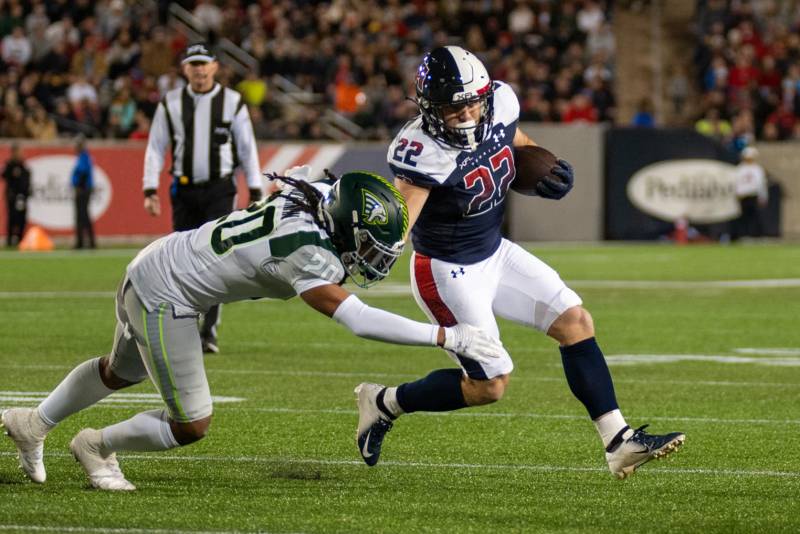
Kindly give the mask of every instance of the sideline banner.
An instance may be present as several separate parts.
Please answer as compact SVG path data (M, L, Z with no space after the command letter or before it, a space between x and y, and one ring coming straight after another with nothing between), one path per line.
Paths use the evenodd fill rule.
M671 233L678 219L683 219L709 237L715 238L729 230L730 222L739 217L739 206L735 196L735 166L739 158L711 139L689 129L613 128L606 133L605 239L640 240L657 239ZM771 236L779 235L780 188L773 186L770 190L770 204L762 213L765 232Z
M171 180L168 172L162 172L159 190L162 208L162 216L152 217L145 212L143 206L142 181L143 163L146 144L142 142L113 143L100 141L86 143L94 165L95 190L92 196L89 210L98 236L165 235L172 230L169 191ZM67 143L44 145L20 141L24 161L31 171L31 195L28 205L28 224L40 225L51 235L64 236L74 234L74 216L73 193L70 180L76 157L73 146ZM264 172L282 172L291 166L309 164L320 172L325 168L332 168L345 151L344 145L286 143L278 145L264 145L259 147L259 158ZM244 207L248 199L247 186L241 174L237 179L239 207ZM5 236L7 220L5 199L0 204L0 235ZM0 147L0 167L4 167L10 155L10 143L3 143ZM169 170L169 155L165 167Z

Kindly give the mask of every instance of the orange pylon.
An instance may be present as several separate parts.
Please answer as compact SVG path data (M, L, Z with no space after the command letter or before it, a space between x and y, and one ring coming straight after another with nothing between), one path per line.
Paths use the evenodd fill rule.
M49 251L54 249L54 245L53 242L46 232L40 227L36 225L32 225L25 233L19 244L19 251Z

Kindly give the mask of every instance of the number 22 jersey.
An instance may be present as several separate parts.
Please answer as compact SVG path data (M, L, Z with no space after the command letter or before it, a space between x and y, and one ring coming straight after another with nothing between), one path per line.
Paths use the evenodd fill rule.
M494 92L489 104L493 109L493 118L490 130L474 151L455 148L439 142L424 130L421 116L407 123L395 137L387 152L388 164L396 178L421 187L430 188L430 194L412 230L412 239L415 251L434 258L454 263L472 264L487 258L499 247L501 239L501 227L505 210L505 198L515 175L512 144L517 127L520 107L516 96L510 86L502 82L494 81Z

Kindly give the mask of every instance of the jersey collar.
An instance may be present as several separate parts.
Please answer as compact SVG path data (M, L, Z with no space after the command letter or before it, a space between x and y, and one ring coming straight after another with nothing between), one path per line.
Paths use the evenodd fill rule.
M205 93L195 93L192 89L190 84L187 84L186 88L188 93L192 98L196 100L204 98L211 98L215 96L221 89L221 85L217 81L209 92Z

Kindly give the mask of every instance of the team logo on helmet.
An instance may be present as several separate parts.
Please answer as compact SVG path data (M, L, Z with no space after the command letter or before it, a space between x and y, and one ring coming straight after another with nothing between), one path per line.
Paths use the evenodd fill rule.
M367 224L385 225L388 221L388 215L387 210L382 201L368 190L366 189L362 189L363 197L363 209L362 216Z

